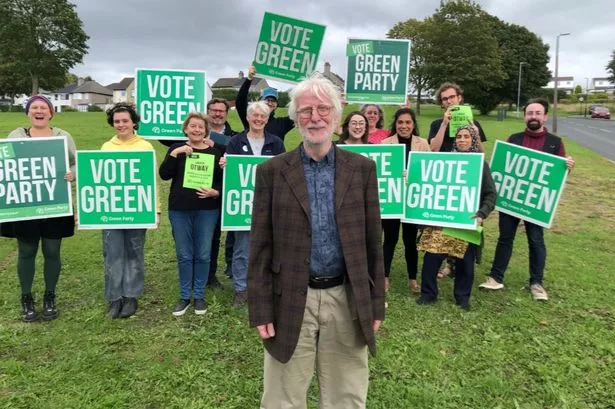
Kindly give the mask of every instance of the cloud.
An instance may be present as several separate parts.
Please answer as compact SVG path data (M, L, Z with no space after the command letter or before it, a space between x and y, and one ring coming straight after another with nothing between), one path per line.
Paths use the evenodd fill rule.
M263 14L267 11L326 25L327 29L317 69L322 70L325 61L330 61L334 72L345 78L345 46L347 37L382 38L397 22L412 18L421 19L433 13L440 2L434 1L410 2L406 0L368 1L364 0L348 1L315 0L298 3L278 0L252 1L224 1L215 3L199 0L184 0L180 2L137 0L126 1L112 0L97 2L89 0L75 0L76 8L90 38L88 56L73 71L81 75L90 75L104 85L132 75L136 67L202 69L207 71L210 84L220 77L235 77L240 69L245 72L253 59ZM612 49L611 39L615 37L615 11L611 0L595 0L590 3L573 0L549 1L523 0L486 0L480 2L485 10L507 22L523 25L534 32L550 45L553 55L556 34L570 31L571 35L560 39L560 76L573 75L577 83L585 84L584 77L601 77L606 75L605 67L609 60ZM289 85L273 83L284 89Z

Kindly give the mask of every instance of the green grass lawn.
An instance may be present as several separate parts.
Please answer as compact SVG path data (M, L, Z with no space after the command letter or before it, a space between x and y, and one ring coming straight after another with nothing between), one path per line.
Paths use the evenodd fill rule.
M551 299L546 303L533 302L528 290L527 243L521 228L502 293L482 293L477 288L490 266L498 233L496 213L487 220L484 262L477 267L471 313L465 313L452 304L452 280L442 280L440 301L434 306L418 307L409 293L400 248L395 257L387 318L378 337L378 356L371 360L368 408L615 408L615 284L611 270L615 245L615 165L565 137L566 147L577 163L564 192L554 226L545 235L548 251L545 284ZM57 292L61 316L53 322L28 324L20 322L15 240L0 240L0 408L257 408L262 388L262 345L256 332L247 325L247 310L232 310L232 285L224 278L225 289L208 292L209 311L202 317L190 313L178 319L170 315L178 295L176 259L166 212L160 229L146 233L146 287L137 316L127 320L106 320L100 235L99 231L80 231L63 243L63 269ZM57 115L52 124L71 132L79 149L96 149L113 134L102 113L66 113ZM478 117L489 139L485 149L490 153L495 139L502 139L524 127L520 120L495 121L494 117ZM28 123L24 114L0 113L0 136ZM425 107L419 120L421 135L426 136L431 121L442 114L438 107ZM42 300L41 256L34 285L39 307ZM285 140L288 150L297 146L299 137L295 129ZM310 408L317 407L317 391L314 386L309 393ZM238 130L240 122L233 111L230 122ZM155 142L160 160L166 149ZM386 109L387 125L395 109ZM169 184L162 183L165 198ZM222 255L218 276L224 266Z

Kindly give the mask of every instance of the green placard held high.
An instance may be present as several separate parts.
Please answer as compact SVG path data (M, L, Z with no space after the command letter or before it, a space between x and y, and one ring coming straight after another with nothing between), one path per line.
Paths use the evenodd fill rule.
M404 221L418 224L476 230L477 226L474 216L479 207L484 155L480 153L447 153L425 152L410 152L408 168L408 185L406 189L406 196Z
M77 187L78 219L79 229L102 229L151 228L156 227L156 176L155 151L77 151L76 157L77 173Z
M355 39L350 38L347 44L347 79L345 83L346 100L350 103L405 104L408 92L408 84L410 41L406 40L377 40Z
M526 148L498 140L495 145L490 165L493 178L498 193L496 207L499 211L550 229L567 176L566 158Z
M470 124L473 120L473 115L471 107L468 105L457 105L451 107L451 118L449 122L449 138L455 138L456 136L457 129L462 126L466 126Z
M253 63L259 75L287 82L295 83L310 75L316 68L326 26L266 12L263 17L263 21Z
M181 128L186 115L190 112L206 112L206 91L207 87L205 71L177 70L165 70L137 69L135 86L136 92L136 108L141 117L138 134L147 139L169 139L186 140Z

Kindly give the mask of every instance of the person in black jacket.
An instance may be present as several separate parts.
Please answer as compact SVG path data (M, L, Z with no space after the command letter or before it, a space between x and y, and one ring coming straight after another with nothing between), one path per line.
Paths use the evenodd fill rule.
M183 315L189 309L191 294L194 298L194 311L198 316L206 313L205 291L211 255L211 244L220 209L220 199L222 180L222 173L219 163L222 153L205 142L209 134L208 118L204 114L193 112L188 115L183 124L183 130L188 137L188 141L177 143L171 146L159 170L160 177L164 180L172 179L169 195L169 217L176 246L180 288L180 298L173 312L174 317ZM188 157L196 153L211 156L212 173L211 186L204 185L198 188L184 187L184 176Z
M269 108L263 100L250 104L247 110L249 129L233 137L227 147L226 154L233 155L274 156L285 152L284 142L279 138L266 130L267 121L270 116ZM250 231L233 231L234 239L233 258L231 263L235 294L233 305L240 308L247 303L247 280L249 251ZM226 164L226 158L221 158L220 165L224 168Z
M269 87L262 90L261 95L261 100L264 100L270 110L270 115L265 130L267 132L277 136L283 141L287 133L291 131L295 126L294 122L288 117L275 117L274 113L278 106L278 91L274 88ZM247 116L248 98L249 89L256 74L256 70L254 66L250 66L247 79L245 79L238 92L236 99L236 110L244 126L245 130L249 129Z

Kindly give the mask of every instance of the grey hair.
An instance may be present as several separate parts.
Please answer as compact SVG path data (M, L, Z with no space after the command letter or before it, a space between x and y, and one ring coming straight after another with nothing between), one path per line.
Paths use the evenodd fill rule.
M260 101L256 101L249 104L247 110L247 116L251 116L253 112L257 109L260 109L264 114L264 115L268 117L271 111L269 107L266 103L265 101L261 100Z
M288 106L288 112L290 119L296 122L297 118L298 100L301 96L307 92L311 93L317 98L323 101L327 99L331 101L335 115L333 116L336 118L340 118L342 113L341 95L337 87L320 73L314 72L306 79L301 82L293 89L289 92L290 102Z

